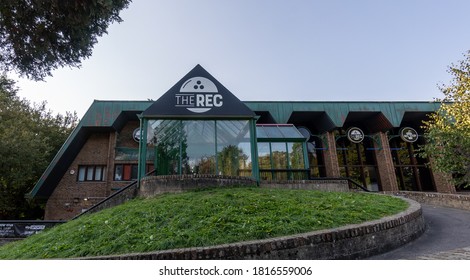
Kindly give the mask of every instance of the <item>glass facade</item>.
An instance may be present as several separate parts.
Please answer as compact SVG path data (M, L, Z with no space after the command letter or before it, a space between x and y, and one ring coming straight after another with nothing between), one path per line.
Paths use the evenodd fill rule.
M305 166L305 162L304 143L300 142L258 142L258 156L260 176L260 180L304 180L309 178L309 171Z
M260 176L260 180L303 180L309 178L309 173L307 161L306 144L306 139L296 127L291 124L261 124L256 126L257 138L258 159Z
M379 184L378 171L375 154L375 149L372 142L373 140L367 137L360 143L352 143L344 136L342 136L337 139L337 155L339 163L340 173L342 177L347 177L352 179L371 190L376 191L380 189Z
M149 135L153 137L154 148L156 157L155 162L158 175L193 174L205 174L235 176L251 176L252 162L251 156L250 127L250 120L149 120L148 127Z
M414 143L405 142L398 137L395 137L390 140L390 147L394 164L398 186L400 190L411 191L433 191L433 185L431 171L426 165L428 162L427 160L416 156L416 152L419 148L418 146L424 144L421 139Z

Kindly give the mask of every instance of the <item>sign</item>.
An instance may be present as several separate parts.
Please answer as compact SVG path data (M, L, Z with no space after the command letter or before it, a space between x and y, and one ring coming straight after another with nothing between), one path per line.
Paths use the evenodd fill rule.
M180 89L180 93L175 94L176 102L176 107L181 107L185 108L189 111L196 113L204 113L210 111L214 107L223 107L223 98L221 94L219 94L216 85L212 81L206 78L202 77L193 77L184 82Z
M234 119L252 119L256 117L256 114L227 89L201 66L197 65L141 114L143 118L162 119L225 119L229 118Z
M353 143L361 143L363 140L365 135L361 129L356 127L352 127L347 130L347 138Z
M136 128L133 132L132 136L133 136L134 141L138 142L139 144L140 140L140 128Z
M55 225L63 222L52 222L30 221L32 222L24 221L0 221L0 238L24 238L42 231L47 228L53 227Z
M416 130L410 127L405 127L401 129L400 130L399 135L403 141L410 143L416 142L418 140L419 136Z
M133 131L132 136L135 142L141 143L140 142L141 134L140 129L141 128L137 128ZM152 132L150 131L150 127L148 130L147 137L147 144L149 144L156 141L156 139Z

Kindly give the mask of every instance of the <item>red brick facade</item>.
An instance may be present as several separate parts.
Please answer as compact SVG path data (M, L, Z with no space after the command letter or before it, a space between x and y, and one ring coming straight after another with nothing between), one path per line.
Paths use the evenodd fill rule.
M132 132L139 127L139 121L129 121L120 132L100 132L92 133L62 178L47 202L45 210L45 220L67 220L77 215L111 194L116 190L130 183L129 181L114 181L114 167L116 163L130 163L137 164L137 160L126 160L116 161L116 147L121 147L134 149L138 149L138 143L133 140ZM94 166L96 165L105 166L106 170L103 181L92 181L78 182L78 170L79 166Z
M326 132L324 135L325 140L326 138L327 149L323 151L323 153L325 164L326 177L340 177L340 173L337 155L336 149L336 145L335 136L333 132Z
M377 148L376 153L376 159L379 175L379 182L382 187L382 191L398 191L398 186L392 157L388 139L385 133L380 132L376 134L376 136L378 141L381 141L378 143L374 142L375 147Z

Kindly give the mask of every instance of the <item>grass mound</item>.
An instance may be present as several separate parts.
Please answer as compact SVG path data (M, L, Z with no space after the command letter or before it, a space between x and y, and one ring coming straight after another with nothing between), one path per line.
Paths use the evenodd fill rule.
M85 215L77 219L55 227L21 241L8 244L0 247L0 259L33 259L78 257L143 252L186 247L205 246L288 235L359 223L376 219L403 211L408 207L407 203L397 198L364 193L345 193L296 190L249 188L220 188L176 194L168 194L148 199L136 199L125 204L90 215Z

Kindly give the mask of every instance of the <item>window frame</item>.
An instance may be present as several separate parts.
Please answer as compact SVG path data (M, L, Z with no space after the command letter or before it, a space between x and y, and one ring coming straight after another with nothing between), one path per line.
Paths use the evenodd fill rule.
M115 163L114 166L113 177L113 181L118 182L128 182L137 180L138 174L138 163ZM116 179L116 171L119 167L121 171L121 175L120 179ZM150 171L152 166L151 164L146 164L146 172ZM128 178L124 176L125 174L129 174L129 178ZM135 178L132 178L134 174Z
M104 182L106 177L106 165L79 165L76 180L78 182ZM100 177L97 177L97 173L96 171L99 167L101 170L100 174L99 172Z

